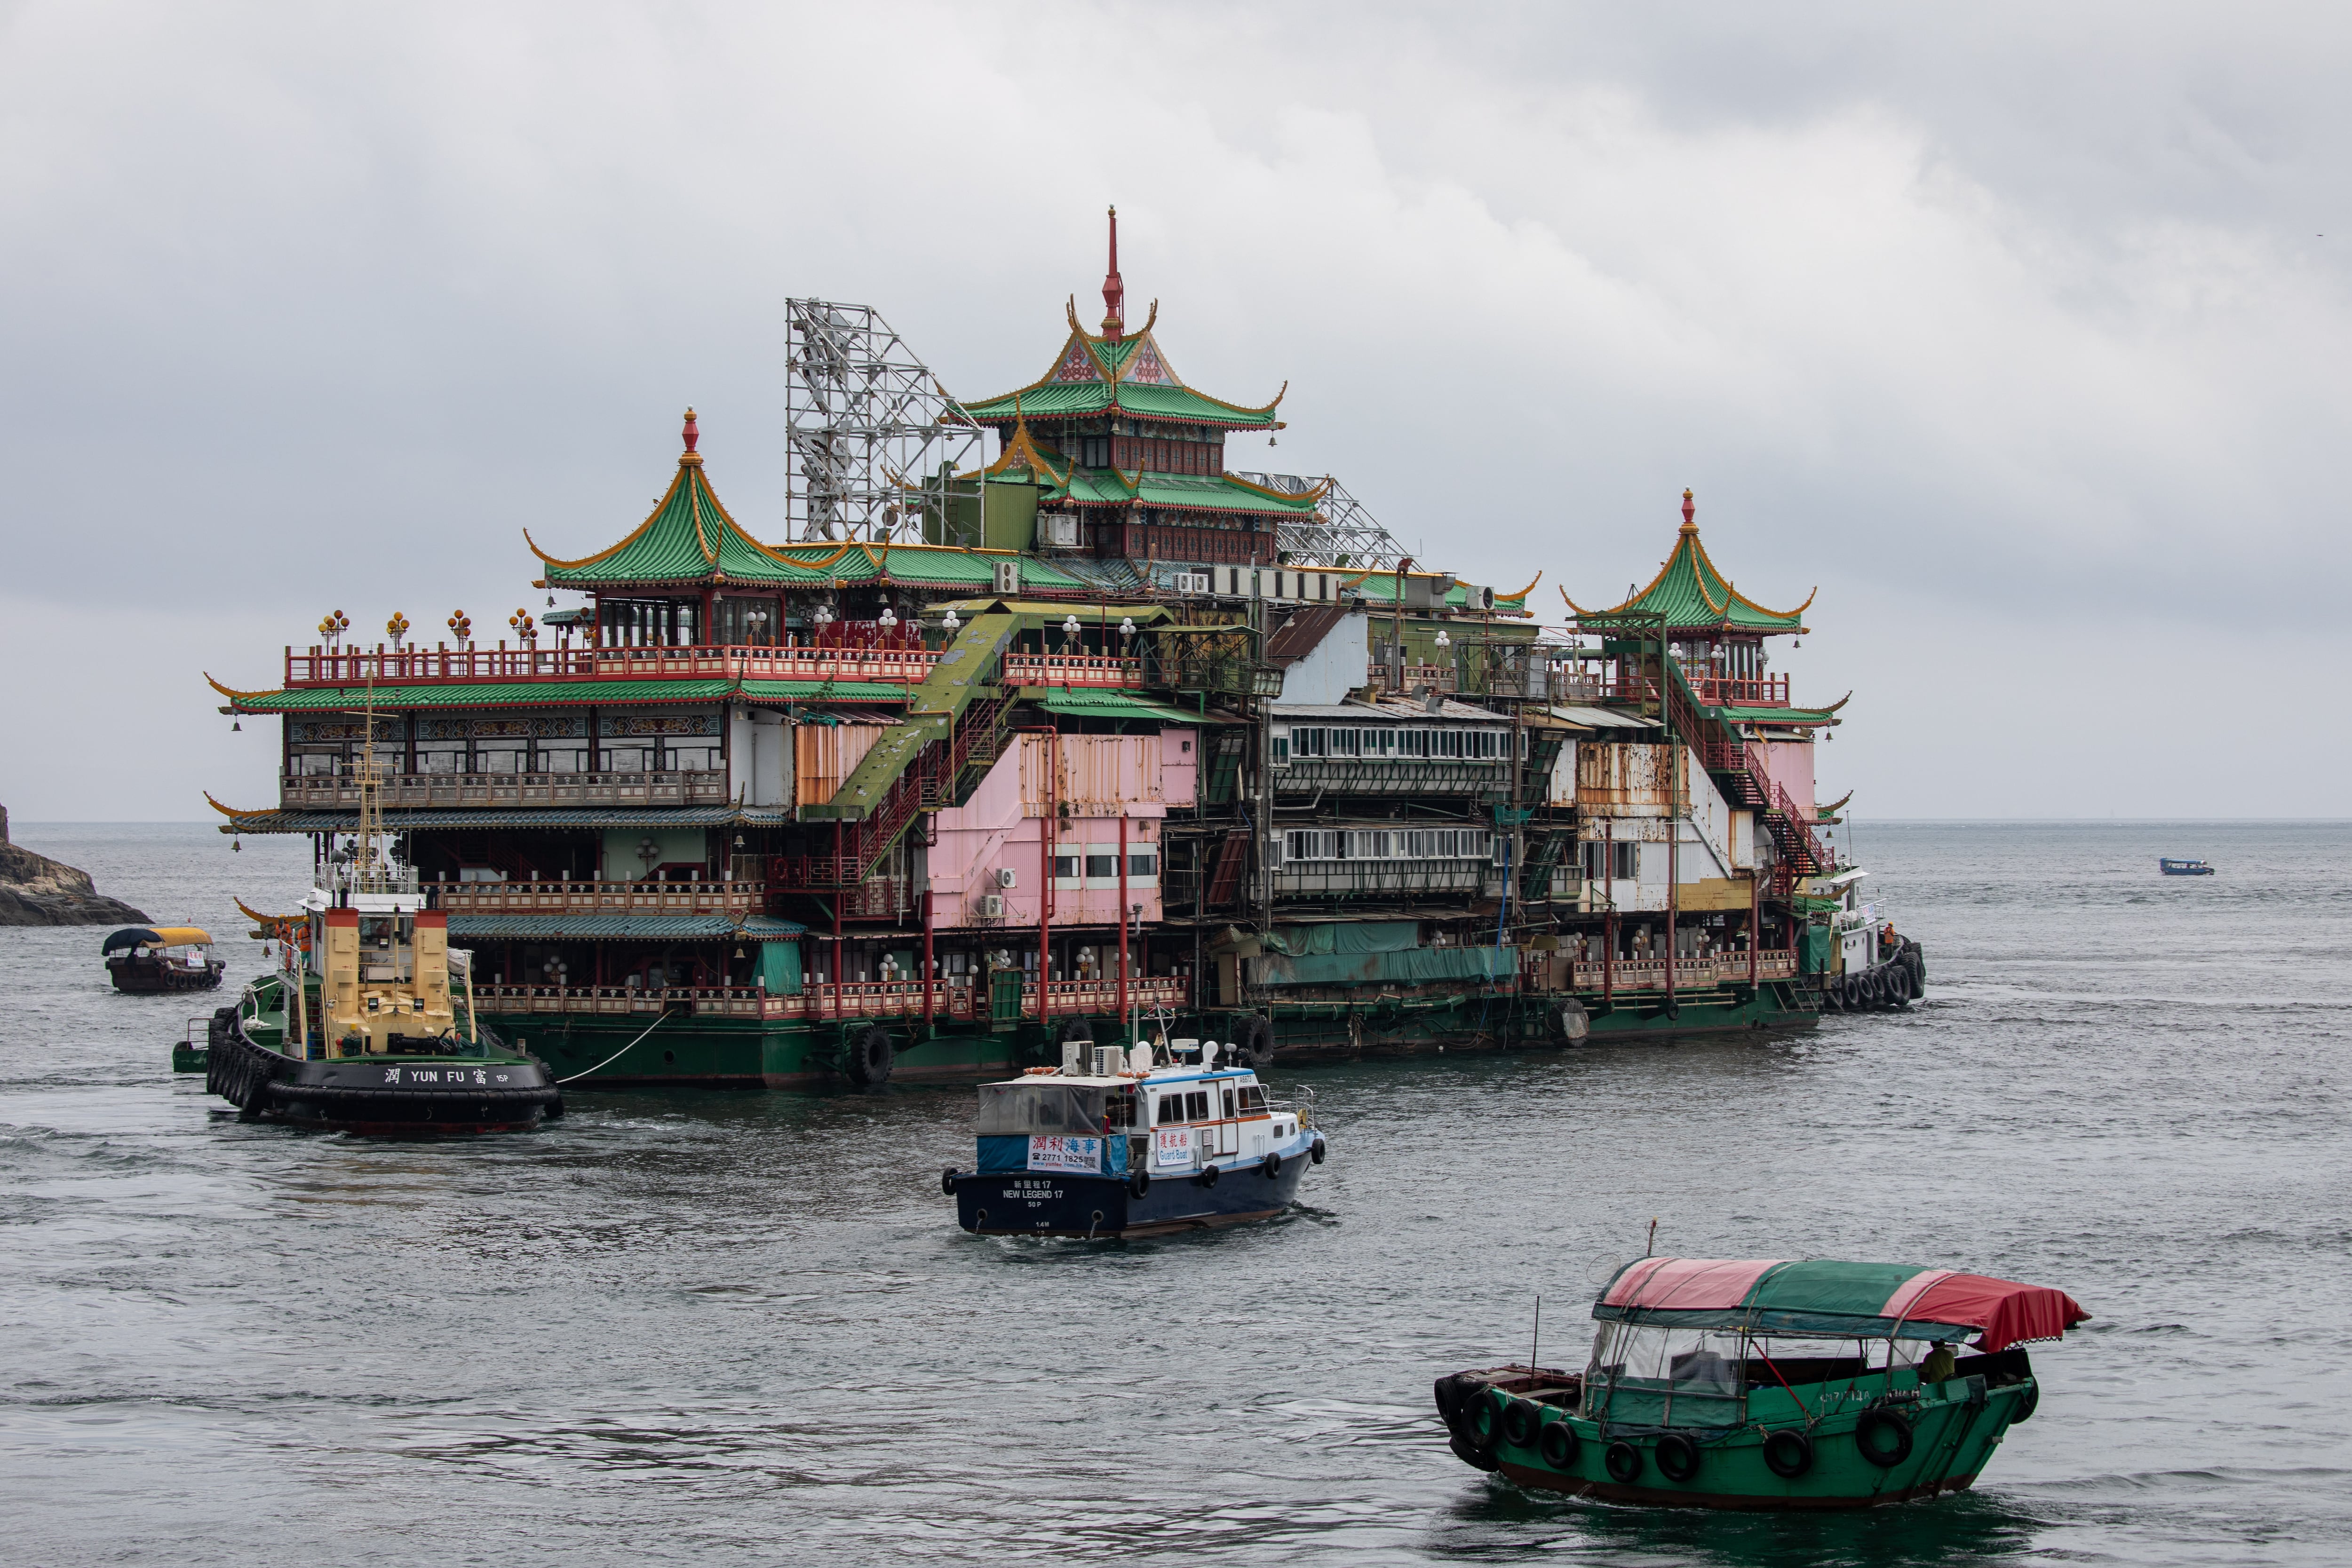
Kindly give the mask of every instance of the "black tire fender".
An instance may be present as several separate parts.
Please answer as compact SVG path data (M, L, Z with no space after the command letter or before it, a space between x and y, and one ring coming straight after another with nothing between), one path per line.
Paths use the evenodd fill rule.
M1456 1433L1449 1438L1449 1446L1454 1453L1465 1463L1479 1470L1491 1472L1498 1469L1499 1463L1490 1447L1484 1448Z
M1312 1163L1318 1165L1325 1161L1327 1151L1324 1140L1319 1136L1315 1139L1309 1150L1309 1156Z
M1529 1448L1535 1443L1540 1420L1540 1408L1528 1401L1511 1398L1503 1411L1502 1427L1505 1437L1517 1448Z
M958 1173L954 1167L950 1166L943 1170L940 1180L941 1190L944 1196L952 1197L956 1195L958 1183Z
M1195 1179L1199 1185L1204 1187L1214 1187L1220 1179L1220 1168L1213 1163L1205 1165Z
M1283 1165L1282 1157L1278 1152L1269 1151L1261 1162L1261 1172L1267 1180L1278 1179Z
M855 1035L850 1042L845 1069L846 1076L853 1084L863 1089L878 1088L888 1081L895 1064L895 1049L888 1030L876 1023Z
M1863 1458L1877 1468L1891 1469L1908 1458L1913 1449L1913 1436L1910 1425L1892 1410L1883 1407L1864 1411L1857 1422L1854 1431L1855 1443ZM1888 1441L1883 1444L1880 1437L1881 1433L1889 1434Z
M1629 1441L1620 1439L1611 1443L1605 1452L1604 1465L1611 1477L1620 1484L1630 1485L1640 1477L1643 1463L1641 1450Z
M1128 1190L1132 1198L1139 1199L1145 1197L1150 1186L1150 1177L1147 1170L1137 1169L1130 1174L1128 1182Z
M1813 1462L1814 1454L1812 1441L1808 1434L1798 1428L1784 1428L1769 1433L1762 1446L1762 1454L1767 1466L1775 1475L1786 1479L1794 1479L1807 1472Z
M1696 1477L1700 1467L1700 1450L1692 1438L1683 1433L1670 1432L1660 1437L1655 1445L1655 1458L1661 1472L1670 1479L1678 1482L1687 1482Z
M1553 1469L1565 1470L1570 1468L1575 1458L1578 1447L1578 1435L1569 1422L1564 1419L1544 1425L1538 1439L1538 1448L1543 1460Z
M1065 1019L1056 1028L1055 1038L1057 1045L1075 1041L1091 1044L1093 1040L1093 1031L1091 1020L1082 1018Z
M2011 1425L2030 1420L2039 1407L2039 1381L2028 1380L2016 1402L2014 1410L2010 1418Z
M1247 1015L1238 1020L1232 1049L1239 1064L1253 1069L1262 1069L1272 1066L1276 1051L1271 1022L1260 1015Z

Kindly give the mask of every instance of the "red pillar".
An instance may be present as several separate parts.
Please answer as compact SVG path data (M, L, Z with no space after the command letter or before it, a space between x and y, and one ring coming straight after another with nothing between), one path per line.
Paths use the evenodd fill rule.
M927 889L923 895L923 927L922 977L924 988L923 1017L928 1033L934 1020L934 894Z
M1122 801L1118 843L1118 920L1119 924L1118 1005L1120 1029L1127 1030L1129 1013L1129 824Z

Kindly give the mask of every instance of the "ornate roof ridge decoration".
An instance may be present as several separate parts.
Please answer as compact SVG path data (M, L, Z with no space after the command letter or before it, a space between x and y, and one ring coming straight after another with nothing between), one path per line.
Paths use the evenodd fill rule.
M1817 819L1823 820L1832 819L1850 802L1855 791L1851 789L1845 795L1834 802L1816 805Z
M1851 690L1836 702L1818 709L1811 710L1826 714L1834 714L1843 708L1851 699L1853 694Z
M272 808L259 811L240 810L225 805L210 795L208 791L203 791L205 799L216 811L232 820L253 817L265 814L267 810L276 809Z
M217 692L236 701L249 700L276 695L274 690L262 690L246 691L226 686L205 672L204 678Z
M1513 593L1505 594L1497 592L1496 602L1516 601L1524 606L1525 600L1539 584L1544 572L1539 570L1537 577L1522 589Z
M1015 424L1013 435L996 462L982 470L986 476L995 477L1017 464L1028 469L1034 475L1041 474L1055 486L1067 485L1068 470L1057 472L1037 446L1026 424L1019 404L1020 393L1013 393Z
M1328 496L1335 481L1328 476L1309 491L1300 492L1283 491L1248 482L1228 473L1207 476L1221 480L1227 485L1276 500L1311 507Z
M728 579L720 562L730 542L763 559L799 574L809 568L755 538L735 519L712 488L696 447L698 438L695 412L688 410L683 434L685 448L670 484L643 521L625 538L603 550L574 559L556 558L537 545L528 528L524 529L526 544L553 572L579 572L610 562L644 539L669 517L681 533L689 530L703 570L691 575ZM671 568L646 574L643 581L682 581L687 576Z
M1818 585L1801 604L1792 611L1778 611L1760 604L1740 592L1713 562L1699 536L1696 520L1693 491L1685 490L1682 522L1674 547L1652 580L1618 604L1606 610L1587 610L1576 604L1561 588L1561 598L1580 618L1603 619L1630 613L1668 583L1680 565L1690 579L1689 586L1722 626L1731 626L1735 605L1776 626L1744 626L1740 630L1802 634L1801 615L1818 594Z

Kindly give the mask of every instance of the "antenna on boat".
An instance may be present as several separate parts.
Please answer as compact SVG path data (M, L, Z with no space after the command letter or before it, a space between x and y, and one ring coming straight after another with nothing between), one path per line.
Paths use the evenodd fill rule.
M1535 1299L1534 1329L1531 1340L1530 1360L1528 1365L1531 1385L1538 1364L1538 1349L1539 1345L1541 1295L1538 1293Z
M1645 1246L1644 1258L1654 1255L1655 1234L1659 1221L1654 1216L1649 1224L1648 1240Z

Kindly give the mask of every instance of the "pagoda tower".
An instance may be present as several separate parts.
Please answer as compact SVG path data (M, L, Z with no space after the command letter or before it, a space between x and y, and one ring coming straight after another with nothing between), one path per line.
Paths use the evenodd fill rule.
M975 421L996 427L1003 455L987 473L992 483L1034 486L1034 549L1171 566L1273 564L1276 559L1276 524L1286 517L1312 515L1322 491L1296 495L1244 482L1226 472L1225 439L1234 433L1270 434L1285 426L1277 413L1286 386L1265 405L1244 405L1213 397L1184 383L1156 340L1157 300L1139 331L1128 330L1114 207L1109 214L1108 266L1102 290L1106 311L1097 332L1085 330L1070 300L1066 339L1045 375L1014 391L964 405Z

